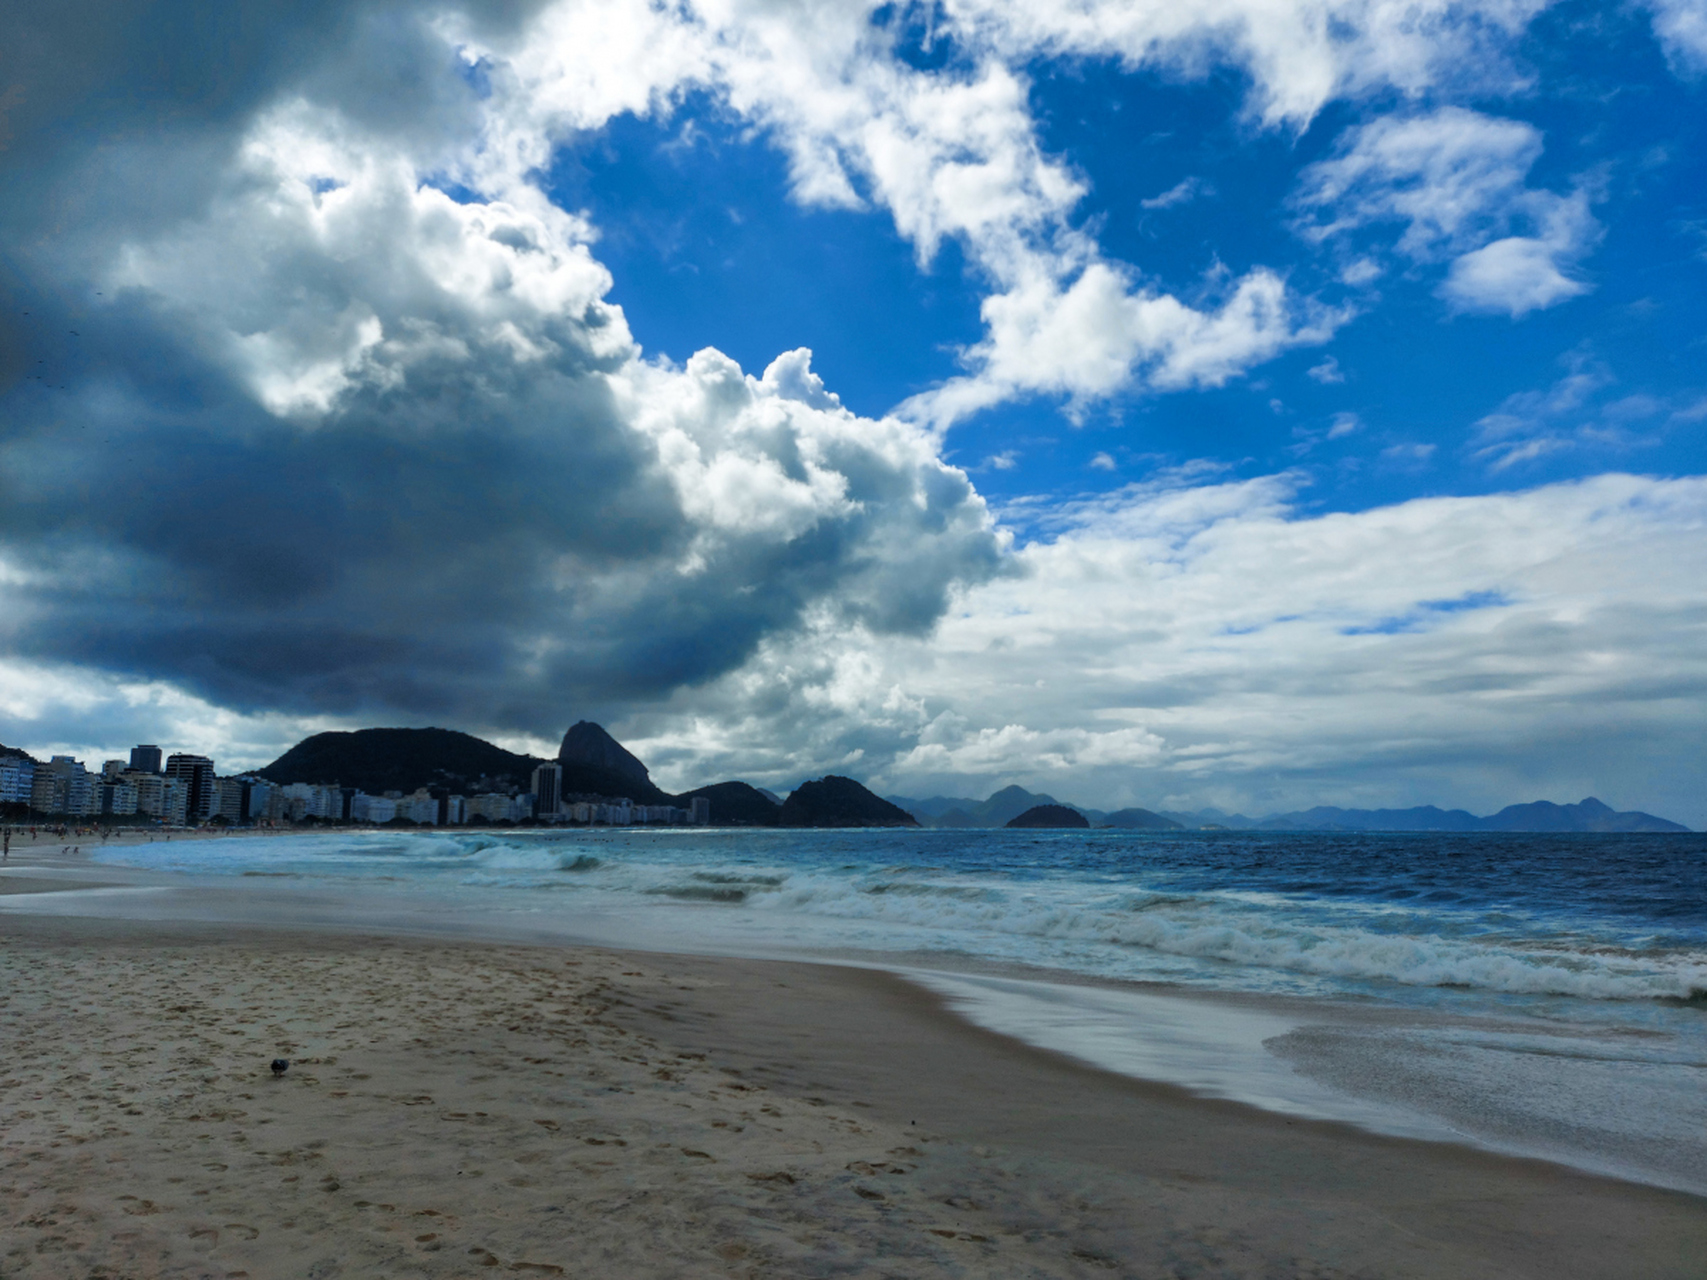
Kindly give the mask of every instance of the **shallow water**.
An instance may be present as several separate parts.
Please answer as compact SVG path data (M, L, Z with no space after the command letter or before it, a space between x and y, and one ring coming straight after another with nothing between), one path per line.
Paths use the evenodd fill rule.
M289 894L317 904L324 917L392 918L418 928L480 936L557 937L640 947L831 958L914 971L975 1021L1114 1069L1276 1109L1561 1159L1584 1167L1707 1193L1707 836L881 831L598 831L355 833L163 843L103 850L101 860L192 876L225 887L228 904Z

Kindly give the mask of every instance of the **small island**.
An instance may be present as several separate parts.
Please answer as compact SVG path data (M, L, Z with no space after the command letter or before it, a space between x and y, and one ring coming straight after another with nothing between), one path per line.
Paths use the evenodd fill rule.
M1041 804L1028 809L1005 824L1009 829L1085 829L1090 825L1085 816L1072 808L1057 804Z

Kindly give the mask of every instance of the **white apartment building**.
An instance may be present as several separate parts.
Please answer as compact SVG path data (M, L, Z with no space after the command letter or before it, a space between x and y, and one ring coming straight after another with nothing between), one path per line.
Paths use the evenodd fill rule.
M398 801L387 797L369 795L359 791L352 797L350 815L352 821L367 822L379 824L390 822L398 814Z
M101 813L117 816L134 816L138 810L138 793L136 785L121 774L101 784Z
M396 816L406 818L420 825L437 825L438 821L439 803L437 798L432 796L423 788L407 796L400 798L396 803Z
M248 789L244 818L249 821L273 820L281 816L280 789L274 784L263 779L251 777L247 779Z
M280 791L284 801L284 816L294 823L308 817L337 819L342 817L342 793L339 787L320 784L293 783L283 786Z
M213 813L224 818L229 824L236 825L244 820L244 800L245 784L240 777L216 778Z
M52 757L48 765L35 769L30 800L31 807L41 813L80 817L96 816L100 811L101 797L96 775L91 775L81 763L66 755Z
M0 803L17 804L27 804L31 802L37 765L33 760L20 756L0 757Z

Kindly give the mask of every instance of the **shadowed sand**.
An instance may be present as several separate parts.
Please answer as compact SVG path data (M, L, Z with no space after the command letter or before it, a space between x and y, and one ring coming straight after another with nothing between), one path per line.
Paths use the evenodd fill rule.
M0 919L0 1276L442 1277L505 1274L592 1276L1700 1277L1707 1254L1707 1201L1528 1162L1279 1117L1101 1073L982 1031L948 1015L931 995L885 973L809 965L536 947L478 945L8 914ZM266 1068L275 1055L294 1063L276 1082Z

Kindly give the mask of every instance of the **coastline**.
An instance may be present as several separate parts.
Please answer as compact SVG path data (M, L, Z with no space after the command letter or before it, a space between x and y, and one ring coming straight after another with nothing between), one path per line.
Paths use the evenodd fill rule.
M383 936L361 931L6 913L0 916L7 1042L19 1046L0 1085L11 1126L5 1135L0 1275L85 1276L98 1267L163 1275L458 1275L490 1256L509 1269L638 1275L1265 1274L1693 1276L1707 1247L1707 1200L1465 1147L1378 1136L1337 1123L1287 1117L1101 1071L974 1026L926 989L884 971L789 962ZM5 880L52 878L62 864L12 861ZM264 1064L278 1053L298 1063L276 1084Z

